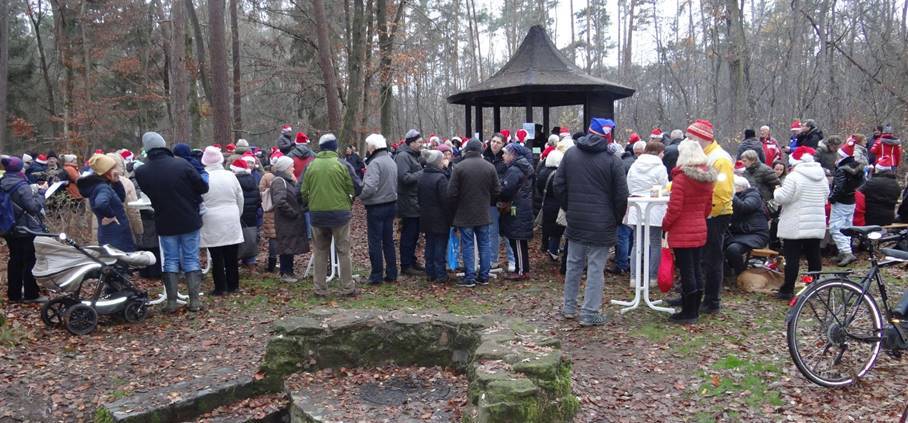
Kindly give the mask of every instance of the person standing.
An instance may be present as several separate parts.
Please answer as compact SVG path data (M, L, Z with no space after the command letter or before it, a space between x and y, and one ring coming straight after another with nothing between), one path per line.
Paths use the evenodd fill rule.
M310 251L308 234L305 216L305 209L300 198L298 184L294 175L294 160L286 156L275 157L271 159L273 178L268 186L272 200L274 217L274 225L276 234L275 253L279 257L280 269L280 280L285 283L295 283L299 280L294 276L294 255L303 254Z
M569 241L567 269L564 291L563 317L571 319L577 317L577 297L581 275L586 263L587 269L587 280L583 304L579 314L581 326L603 325L607 319L600 312L603 294L604 270L610 248L616 244L616 229L620 219L624 216L627 208L628 189L623 165L618 157L609 152L609 140L615 123L610 120L601 118L592 118L588 135L576 140L575 147L566 152L554 181L555 193L566 213L567 226L565 234Z
M784 160L784 154L781 147L775 138L772 137L770 126L765 125L760 127L760 140L765 160L764 163L770 166L778 160Z
M846 266L858 259L852 254L851 237L841 233L841 229L852 226L852 221L855 210L855 192L863 182L863 168L853 157L853 144L847 144L838 150L839 159L836 163L829 200L831 205L829 221L829 227L830 235L835 243L838 251L837 261L839 266Z
M78 169L77 156L73 154L63 154L63 169L66 175L66 179L68 182L66 189L71 200L78 201L83 199L76 184L76 183L80 176L80 173Z
M683 131L679 129L676 129L671 132L670 142L666 144L662 159L664 165L669 176L669 180L671 180L672 171L676 165L679 153L678 148L681 142L685 139Z
M533 180L532 152L520 143L511 143L504 147L503 159L507 167L503 177L500 181L501 185L498 203L506 205L499 208L501 215L500 225L502 233L506 236L515 257L515 270L505 277L510 280L528 280L530 268L528 244L533 234L534 211L532 202Z
M7 267L7 297L11 303L37 303L46 302L47 298L39 295L39 288L32 273L36 260L34 245L34 236L22 231L22 227L37 232L45 232L42 216L44 205L43 189L39 188L37 192L29 185L28 180L23 172L24 162L17 157L12 156L1 159L4 173L0 181L0 189L7 194L13 206L14 220L14 227L4 236L9 252L9 259Z
M632 247L635 245L634 230L632 226L622 223L618 225L617 242L615 249L615 266L607 268L606 271L613 274L621 275L625 275L629 272L631 267L630 260ZM627 175L630 169L636 161L638 156L642 155L647 144L637 138L633 145L629 144L631 151L630 160L627 159L628 152L625 152L622 159L625 167L625 175ZM646 189L652 189L651 185ZM661 131L659 133L661 137Z
M442 284L447 283L447 275L445 264L448 236L450 229L450 216L446 193L447 193L448 178L444 172L447 161L442 153L436 150L424 150L421 154L426 166L418 183L418 197L420 213L420 231L425 235L425 248L424 255L427 281Z
M78 179L77 184L82 196L89 199L90 208L97 220L97 236L99 244L108 244L125 252L132 252L136 249L125 207L126 195L125 188L119 179L115 160L107 155L98 154L91 157L89 163L93 173Z
M258 185L252 173L250 162L242 158L237 158L230 165L230 169L234 174L241 188L243 195L243 202L240 219L244 238L241 250L237 256L251 272L255 272L255 259L257 255L259 242L258 233L258 214L261 203L261 195L258 189ZM252 257L251 263L245 262Z
M877 160L872 177L859 189L864 194L866 207L865 218L865 224L885 226L892 224L895 220L895 207L899 200L901 191L897 179L892 158L888 156L882 156Z
M499 210L496 206L497 202L497 198L493 198L490 207L490 214L492 221L492 227L490 231L490 243L492 266L494 268L498 268L501 248L501 243L504 243L507 256L507 271L513 271L515 266L513 253L507 240L500 236L500 214ZM503 148L505 143L503 134L497 133L492 136L483 152L483 157L495 167L499 180L502 179L507 168L503 159Z
M219 148L209 146L205 149L201 160L209 176L209 191L202 196L206 209L203 219L200 247L209 249L212 261L211 269L214 286L211 295L218 296L237 291L239 287L238 258L238 246L244 242L241 219L244 203L243 190L234 173L223 168L224 158Z
M357 174L360 178L364 177L365 168L365 164L356 151L355 146L351 145L344 146L344 159L353 166Z
M143 149L146 153L147 159L144 165L136 168L135 173L140 190L150 199L154 212L155 227L160 240L163 263L163 278L167 300L165 311L172 312L177 310L177 288L178 274L181 270L186 276L190 300L188 309L193 312L201 310L201 269L199 261L200 230L202 226L202 218L199 212L199 207L202 202L202 194L208 193L209 187L196 170L188 161L175 157L167 147L164 139L157 132L147 132L142 137Z
M663 187L668 184L668 177L661 157L665 147L661 141L651 140L645 144L644 154L640 155L629 170L627 177L628 191L631 196L649 197L655 186ZM648 223L650 227L649 271L652 281L656 277L661 258L662 222L666 209L663 205L652 205L649 214ZM629 209L624 218L624 224L633 229L637 225L641 223L636 210ZM630 255L636 257L636 248L643 248L643 241L639 240L634 245ZM631 278L634 279L638 271L642 270L631 266Z
M303 174L300 186L303 201L308 205L311 216L312 229L315 247L314 256L314 275L315 295L320 296L327 296L326 274L322 271L329 265L330 250L333 238L340 269L341 295L355 296L357 292L352 276L352 263L350 253L349 226L353 200L361 192L362 184L354 169L349 163L337 155L337 139L331 132L321 136L319 140L319 153Z
M745 151L754 151L757 155L760 162L764 164L766 160L763 148L763 144L757 139L755 131L752 129L746 129L744 132L744 139L738 147L735 158L739 161Z
M674 172L669 202L661 226L668 235L668 244L673 250L682 286L682 310L670 316L670 321L677 323L692 323L698 319L704 286L703 271L701 265L702 253L708 237L707 218L711 212L713 197L713 185L717 178L717 171L707 165L708 159L700 145L696 141L685 140L679 146L679 158ZM723 266L721 261L713 265Z
M804 146L816 149L818 146L820 141L825 138L823 132L817 126L816 122L812 119L808 119L803 122L797 137L797 147Z
M415 254L419 238L419 223L418 182L422 174L423 169L419 162L419 156L424 143L421 135L416 129L410 129L405 136L405 142L400 147L394 160L397 167L397 210L400 221L400 268L402 274L410 276L420 276L425 269L417 261Z
M822 261L820 243L826 233L825 204L830 191L823 168L814 159L815 150L807 147L799 147L789 156L792 169L781 186L774 191L774 199L781 207L778 228L778 237L783 240L783 253L785 261L784 283L775 296L783 300L790 300L794 295L793 290L799 270L799 261L802 256L806 256L809 272L822 271Z
M708 314L717 312L720 307L720 298L724 273L724 240L725 235L730 223L733 210L733 194L734 162L731 157L713 138L713 125L707 120L696 120L687 130L688 136L699 143L707 157L707 163L709 167L716 171L717 177L713 190L712 208L707 223L707 240L703 251L701 264L705 280L703 303L703 312Z
M896 171L901 164L902 154L901 140L896 137L892 132L892 127L887 127L888 131L881 134L877 142L873 144L870 150L874 158L878 158L888 156L892 159L893 167Z
M492 255L490 241L490 235L493 225L489 204L498 196L500 189L498 174L494 166L482 158L482 141L471 139L464 147L462 152L463 158L454 168L448 186L448 196L454 218L453 224L461 234L461 250L465 271L464 279L457 282L459 287L473 287L478 283L482 285L488 284ZM479 271L477 275L474 258L474 242L476 243L479 257Z
M542 232L543 236L545 251L553 262L558 261L561 253L561 241L565 227L556 223L558 212L561 207L559 199L555 195L553 184L555 174L564 156L564 152L573 147L573 143L568 141L557 141L557 148L550 152L542 163L536 181L537 191L541 193Z
M394 238L393 221L397 211L397 181L398 175L397 166L388 151L386 138L379 134L371 134L365 139L367 152L366 167L360 199L366 208L368 243L368 248L371 267L369 283L374 285L383 282L396 282L398 275Z

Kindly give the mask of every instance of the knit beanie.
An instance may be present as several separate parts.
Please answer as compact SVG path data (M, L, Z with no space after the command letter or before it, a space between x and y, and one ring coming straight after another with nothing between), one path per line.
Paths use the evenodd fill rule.
M142 140L143 150L147 152L155 148L162 148L166 147L166 143L163 137L159 134L155 132L147 132L143 135Z
M201 163L205 166L221 165L225 161L220 149L210 146L205 148L201 159Z
M366 145L370 146L375 149L387 149L387 142L384 136L380 134L371 134L366 137L365 141Z
M248 141L244 139L239 139L236 143L235 153L240 154L242 154L250 150L250 146Z
M9 157L5 158L0 161L4 168L7 173L18 173L22 171L24 166L24 162L19 158L14 156Z
M273 160L271 165L273 170L276 172L286 173L290 173L292 168L294 164L293 159L287 156L281 156L274 160Z
M474 139L470 139L467 143L463 149L464 153L471 152L481 152L483 147L481 141Z
M443 155L440 151L434 150L422 150L421 155L423 159L427 165L432 165L440 168L440 165Z
M713 127L710 121L703 119L698 119L688 127L687 131L688 135L700 140L708 142L712 142L714 138L713 137Z
M332 133L326 133L319 138L319 150L322 151L330 150L331 151L336 151L338 147L337 142L336 136Z
M592 118L588 129L589 133L594 134L607 139L611 143L612 131L615 127L615 122L610 119L600 118Z
M110 157L106 155L102 154L96 154L91 157L88 162L89 166L95 174L100 175L104 175L109 171L116 166L116 162Z
M411 129L406 133L405 137L405 141L408 145L409 144L421 138L421 134L415 129Z

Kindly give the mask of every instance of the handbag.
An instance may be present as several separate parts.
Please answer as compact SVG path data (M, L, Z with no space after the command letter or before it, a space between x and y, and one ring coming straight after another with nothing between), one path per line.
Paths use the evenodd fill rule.
M674 257L672 253L672 249L667 247L667 241L663 240L662 244L660 264L659 264L657 280L660 291L666 293L672 289L674 274Z
M251 226L247 227L243 227L242 230L244 241L239 245L237 259L243 259L249 258L257 256L258 251L258 228L255 226Z
M540 210L537 214L534 220L534 227L541 227L543 223L543 211L547 194L548 187L550 183L552 178L556 174L557 170L551 173L547 179L545 184L544 189Z
M566 227L567 225L566 217L566 213L564 209L560 207L556 218L556 223L561 226Z

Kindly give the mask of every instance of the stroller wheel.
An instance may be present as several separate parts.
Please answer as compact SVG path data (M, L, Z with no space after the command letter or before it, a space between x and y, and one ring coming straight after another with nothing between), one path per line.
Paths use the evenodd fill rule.
M68 307L63 314L63 321L67 330L74 335L84 335L93 332L97 326L97 313L95 309L85 304L81 303Z
M123 311L123 316L126 321L130 323L138 322L144 319L147 315L147 305L146 300L142 299L143 300L134 300L129 302L126 306Z
M65 297L60 297L52 300L44 304L41 309L41 319L48 327L57 328L63 326L63 316L66 309L67 308L77 303L75 300Z

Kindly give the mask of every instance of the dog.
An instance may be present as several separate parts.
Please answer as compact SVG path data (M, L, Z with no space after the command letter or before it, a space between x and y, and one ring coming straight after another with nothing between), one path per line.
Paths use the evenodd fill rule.
M784 276L782 272L765 267L751 267L743 272L737 277L736 282L737 288L744 292L772 293L778 290L784 284ZM781 257L778 256L771 259L772 265L775 269L783 269Z

